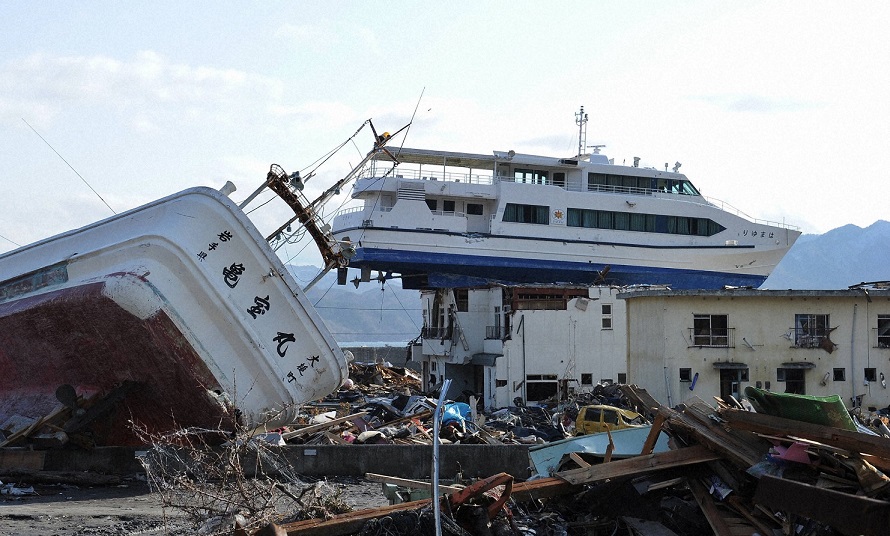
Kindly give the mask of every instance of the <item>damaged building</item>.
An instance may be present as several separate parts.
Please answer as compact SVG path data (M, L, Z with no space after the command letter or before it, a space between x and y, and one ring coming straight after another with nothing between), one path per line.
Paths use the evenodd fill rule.
M738 397L747 385L774 391L817 395L840 394L849 406L885 408L890 404L885 378L890 372L890 290L864 287L841 290L758 290L754 289L684 290L650 287L619 288L556 285L552 286L433 289L421 291L424 329L411 348L412 360L420 364L424 389L432 389L446 378L452 379L451 398L468 392L480 397L486 409L509 406L519 399L526 403L587 392L602 383L631 383L646 386L654 397L673 406L694 395L704 399Z

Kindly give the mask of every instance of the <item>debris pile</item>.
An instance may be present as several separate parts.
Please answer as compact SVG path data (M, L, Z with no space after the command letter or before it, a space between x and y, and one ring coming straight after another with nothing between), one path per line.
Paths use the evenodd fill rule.
M624 395L653 420L649 436L636 457L590 463L578 456L570 456L555 474L523 482L515 482L506 474L475 482L459 492L447 492L441 500L443 534L479 535L500 534L533 534L738 535L742 534L814 536L845 534L885 535L890 524L890 479L884 473L890 469L890 439L857 428L852 430L832 426L772 415L762 404L759 408L717 400L715 406L695 398L673 409L662 406L637 386L620 386ZM335 516L327 521L307 520L283 526L290 535L331 534L429 534L432 503L427 499ZM652 453L657 435L663 432L669 436L670 450ZM772 401L781 405L796 403L791 397ZM823 404L809 396L806 404Z

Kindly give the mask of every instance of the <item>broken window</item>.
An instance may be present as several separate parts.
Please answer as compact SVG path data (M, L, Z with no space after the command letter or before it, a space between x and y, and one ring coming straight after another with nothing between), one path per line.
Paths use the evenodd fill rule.
M864 368L864 377L865 381L872 382L877 382L877 375L876 368Z
M821 346L823 339L827 338L829 330L829 314L796 314L795 318L794 337L795 347L802 348L818 348Z
M734 345L731 336L731 328L728 327L728 315L722 314L694 314L692 333L692 346L720 347L733 347Z
M777 381L786 383L784 393L805 394L805 369L791 368L777 368Z
M876 330L877 334L877 341L876 348L890 348L890 315L879 314L877 320L877 326Z

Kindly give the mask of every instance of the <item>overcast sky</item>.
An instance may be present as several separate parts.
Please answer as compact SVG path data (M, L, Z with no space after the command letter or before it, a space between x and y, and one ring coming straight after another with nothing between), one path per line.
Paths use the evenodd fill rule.
M273 161L289 171L305 169L348 138L370 117L379 130L396 130L414 118L405 146L491 154L494 149L568 157L578 152L576 113L582 104L588 114L587 144L605 144L604 152L618 163L640 157L643 165L659 167L679 161L683 171L705 195L723 200L753 217L796 225L805 233L823 233L848 223L864 227L888 217L886 156L890 134L890 4L883 2L832 3L728 2L321 2L45 2L0 3L0 252L96 221L186 188L202 185L219 188L229 179L239 187L232 199L242 200L261 183ZM372 146L370 132L363 132L306 186L310 198L335 181ZM262 232L269 232L290 215L274 201L250 215ZM285 261L297 264L320 262L315 247L299 245L278 251ZM343 203L340 197L327 205L328 215Z

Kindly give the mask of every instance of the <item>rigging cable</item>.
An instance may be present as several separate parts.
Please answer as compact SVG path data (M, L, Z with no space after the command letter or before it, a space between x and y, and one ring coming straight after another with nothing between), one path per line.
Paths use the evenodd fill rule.
M65 163L84 183L109 209L113 214L117 214L105 200L84 178L62 155L58 153L46 139L23 118L21 118L30 129L43 140L46 145Z

